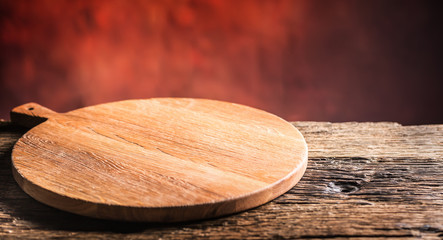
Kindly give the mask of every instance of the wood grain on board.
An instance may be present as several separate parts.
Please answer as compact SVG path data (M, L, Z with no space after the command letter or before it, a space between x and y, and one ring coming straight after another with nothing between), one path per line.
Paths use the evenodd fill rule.
M49 207L36 201L23 192L13 179L11 172L11 151L14 144L27 130L7 122L0 125L0 198L0 238L23 239L75 238L84 239L193 239L197 238L216 239L322 239L326 238L379 239L387 238L406 239L441 239L443 235L443 145L443 125L402 126L395 123L353 123L299 122L293 123L305 137L309 147L309 162L308 169L299 183L287 193L264 205L244 212L214 219L199 221L169 224L135 223L101 220L75 215Z
M307 146L303 137L295 127L281 118L266 112L241 105L217 101L200 99L160 98L144 100L131 100L98 105L59 114L32 103L15 108L12 112L12 121L28 127L41 122L21 137L15 145L12 153L13 175L24 191L39 201L59 209L87 216L107 219L141 221L170 222L208 218L234 213L258 206L269 201L291 189L301 178L307 166Z

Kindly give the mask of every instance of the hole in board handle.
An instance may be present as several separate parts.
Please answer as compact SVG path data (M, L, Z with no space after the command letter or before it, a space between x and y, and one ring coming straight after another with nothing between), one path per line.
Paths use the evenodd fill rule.
M33 107L29 107L28 110L34 110L34 108Z

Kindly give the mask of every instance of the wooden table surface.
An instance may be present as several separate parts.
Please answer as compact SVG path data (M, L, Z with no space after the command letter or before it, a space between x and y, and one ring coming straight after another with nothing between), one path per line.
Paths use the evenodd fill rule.
M269 203L248 211L225 217L203 221L169 224L134 223L99 220L75 215L57 210L39 203L26 195L18 186L13 179L11 171L11 150L15 142L27 130L12 125L6 122L0 122L0 238L32 238L37 239L60 238L129 239L180 239L184 238L239 239L347 238L430 238L443 239L443 125L404 126L394 123L357 123L297 122L292 123L304 134L309 147L309 159L308 168L302 180L288 192Z

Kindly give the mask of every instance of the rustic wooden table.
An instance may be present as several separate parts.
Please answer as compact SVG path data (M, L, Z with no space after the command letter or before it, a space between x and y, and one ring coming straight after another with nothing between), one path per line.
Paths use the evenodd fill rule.
M352 123L297 122L293 123L304 135L309 146L309 159L308 168L302 180L288 192L269 203L254 209L234 215L204 221L170 224L133 223L98 220L66 213L46 206L27 196L13 180L11 172L11 150L14 143L26 130L4 122L0 126L0 238L91 238L98 239L147 238L160 239L202 238L257 239L329 238L386 238L393 237L405 239L410 238L443 238L443 125L404 126L394 123Z

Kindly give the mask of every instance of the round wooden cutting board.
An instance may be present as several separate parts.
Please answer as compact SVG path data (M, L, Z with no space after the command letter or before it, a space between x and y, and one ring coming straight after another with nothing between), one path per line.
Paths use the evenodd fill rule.
M33 128L21 137L15 145L12 153L13 171L14 178L25 192L37 200L53 207L74 213L98 218L137 221L172 222L216 217L237 212L258 206L271 200L291 189L301 178L307 166L307 145L302 135L293 125L272 114L246 106L213 100L177 98L155 98L144 100L128 100L87 107L65 113L56 113L35 103L26 104L11 110L11 120L15 123Z

